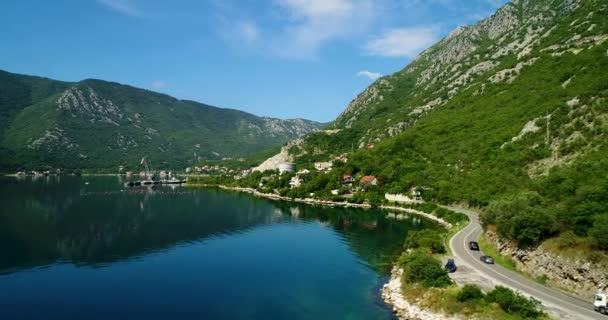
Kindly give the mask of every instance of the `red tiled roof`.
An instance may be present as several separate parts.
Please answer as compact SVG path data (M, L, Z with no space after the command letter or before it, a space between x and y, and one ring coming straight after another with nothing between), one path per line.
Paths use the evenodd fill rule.
M373 176L365 176L361 178L359 182L362 183L370 183L374 180L377 179Z

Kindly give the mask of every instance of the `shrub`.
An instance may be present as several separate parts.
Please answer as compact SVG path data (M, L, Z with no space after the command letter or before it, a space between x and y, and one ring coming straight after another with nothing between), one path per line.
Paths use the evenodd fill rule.
M598 249L604 250L608 250L608 214L599 214L594 217L593 227L589 231L589 236L591 237L593 246Z
M466 301L478 299L483 298L483 293L479 287L480 286L467 284L457 293L457 300L460 302L466 302Z
M577 238L574 232L570 230L561 234L558 239L558 245L560 249L568 248L574 246L577 242Z
M424 248L428 249L433 253L443 254L447 251L444 244L442 235L437 230L425 229L427 230L416 231L412 231L408 236L404 245L405 249L417 249Z
M404 265L404 272L402 280L408 283L418 283L428 288L433 287L441 288L446 287L452 283L445 269L441 265L439 261L432 257L419 252L415 252L404 257L401 261Z
M510 289L498 285L495 289L486 296L487 301L496 303L506 312L510 314L517 314L525 318L537 318L542 314L538 309L540 302L534 299L528 299L519 293L517 293Z
M490 204L487 210L482 216L482 221L485 226L493 224L497 226L497 233L503 238L517 241L520 247L528 247L536 245L541 241L545 239L555 231L556 218L554 213L545 209L544 200L539 194L532 192L522 192L508 198L496 201Z

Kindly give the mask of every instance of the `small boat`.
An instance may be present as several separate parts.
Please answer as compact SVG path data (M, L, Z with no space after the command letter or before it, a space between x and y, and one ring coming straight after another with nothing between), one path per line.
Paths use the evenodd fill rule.
M166 180L161 180L161 184L182 184L186 182L186 180L180 180L174 177L170 178L172 179Z

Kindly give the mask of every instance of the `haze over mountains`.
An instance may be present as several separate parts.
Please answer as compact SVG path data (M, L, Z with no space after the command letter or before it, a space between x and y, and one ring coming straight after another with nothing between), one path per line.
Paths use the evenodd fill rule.
M167 95L106 81L89 79L72 83L0 71L0 146L2 153L0 168L13 170L20 168L110 168L122 165L136 167L142 157L147 156L154 165L170 168L182 168L203 159L239 158L286 142L323 127L321 123L300 119L283 120L257 116L237 110L219 108L187 100L179 100Z

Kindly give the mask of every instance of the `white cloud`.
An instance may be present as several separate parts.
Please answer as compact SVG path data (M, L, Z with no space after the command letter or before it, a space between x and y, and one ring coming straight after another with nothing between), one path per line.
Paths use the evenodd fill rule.
M339 39L343 39L367 29L375 14L373 0L274 0L280 11L287 13L286 24L282 30L271 39L271 49L277 55L290 58L314 58L322 47L331 41Z
M382 75L382 74L376 72L372 72L367 70L362 70L364 71L359 71L357 74L357 76L364 76L372 80L375 80L383 76Z
M135 17L141 16L141 11L136 7L128 0L99 0L97 1L110 9L125 15Z
M151 87L156 90L158 90L164 87L165 85L166 84L162 81L156 80L151 83Z
M354 2L349 0L277 0L277 4L287 9L295 16L304 16L314 18L320 18L325 16L348 15L353 10Z
M369 31L375 18L379 13L381 2L374 0L272 0L270 8L259 5L265 10L263 14L243 8L237 0L214 1L210 2L217 11L216 16L218 20L217 29L219 36L229 45L240 49L244 46L259 52L290 59L315 59L322 48L335 41L346 40Z
M423 27L399 28L386 30L383 34L369 41L365 46L367 53L371 55L375 55L391 57L407 57L412 58L422 51L435 43L439 40L439 28L431 26L421 26Z

